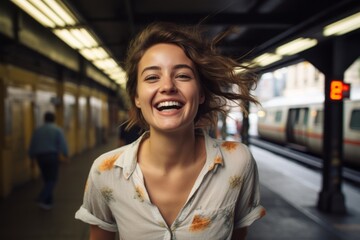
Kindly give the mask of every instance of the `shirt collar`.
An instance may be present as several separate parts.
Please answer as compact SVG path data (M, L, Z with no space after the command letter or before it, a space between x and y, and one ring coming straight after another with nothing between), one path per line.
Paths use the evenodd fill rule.
M123 174L126 179L129 179L132 174L136 168L137 162L137 154L140 144L140 143L144 137L148 134L148 132L144 132L137 140L132 143L122 147L123 154L121 154L117 160L115 162L115 166L117 166L123 168Z
M115 166L123 168L123 173L125 178L128 180L135 170L137 165L137 155L140 144L143 138L147 137L150 132L145 132L137 140L130 144L123 147L123 152L115 162ZM203 135L205 139L206 155L206 161L205 165L208 169L208 171L216 171L219 165L224 166L223 157L220 149L221 145L218 140L211 138L203 129Z

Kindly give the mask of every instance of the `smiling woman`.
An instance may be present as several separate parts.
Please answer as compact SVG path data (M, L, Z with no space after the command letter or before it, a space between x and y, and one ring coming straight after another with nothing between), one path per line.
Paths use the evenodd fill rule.
M140 110L146 122L154 132L157 129L164 131L166 128L170 131L178 131L188 127L193 128L193 122L198 110L199 105L204 102L204 97L201 91L194 69L194 63L187 57L182 49L176 45L172 44L164 44L160 43L152 46L145 52L138 65L137 96L135 96L135 105Z
M217 113L224 113L228 100L237 102L242 107L242 101L257 102L250 93L250 88L256 81L256 77L249 71L243 71L242 75L235 74L233 70L242 66L237 61L223 56L216 51L215 44L220 38L208 42L202 35L199 26L187 27L164 23L155 23L143 30L130 45L126 66L128 76L127 91L132 102L131 114L128 126L139 124L147 131L135 142L104 154L95 161L90 172L82 204L75 217L92 225L90 232L91 239L115 239L114 232L118 231L121 239L241 239L245 239L248 226L265 214L265 210L259 203L258 175L256 164L248 148L238 142L228 142L211 138L207 130L215 125ZM240 91L234 92L229 91L235 84Z

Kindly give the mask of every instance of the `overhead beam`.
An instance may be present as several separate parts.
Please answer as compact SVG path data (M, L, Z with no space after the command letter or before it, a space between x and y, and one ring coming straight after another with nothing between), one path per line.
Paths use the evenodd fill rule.
M154 21L165 21L171 22L175 21L178 23L191 24L195 24L206 18L204 24L209 25L239 25L251 27L268 28L280 28L282 29L287 28L299 21L298 17L294 13L293 15L285 14L247 14L225 13L220 13L214 16L207 18L208 13L194 13L196 14L188 13L152 13L146 14L138 14L140 13L133 14L133 21L135 25L137 24L141 25L150 23ZM127 16L118 15L120 16L105 18L107 17L97 18L88 18L88 22L96 23L107 22L124 22L129 20Z

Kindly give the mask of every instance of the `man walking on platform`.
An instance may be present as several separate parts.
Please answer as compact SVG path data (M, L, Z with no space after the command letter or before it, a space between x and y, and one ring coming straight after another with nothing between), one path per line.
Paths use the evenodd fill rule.
M33 165L36 159L40 170L44 184L43 188L40 193L38 199L38 203L40 208L47 210L51 209L53 204L53 191L57 181L58 177L59 165L61 153L66 159L68 156L68 150L67 145L62 129L55 124L55 115L51 112L46 112L44 116L44 124L36 129L33 134L31 140L29 150L29 155Z

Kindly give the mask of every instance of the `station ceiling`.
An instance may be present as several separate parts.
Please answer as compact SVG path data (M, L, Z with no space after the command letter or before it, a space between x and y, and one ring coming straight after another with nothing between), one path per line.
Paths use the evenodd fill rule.
M360 4L359 0L226 0L103 0L99 1L79 0L66 0L67 4L79 15L85 24L89 26L113 56L119 63L123 61L129 42L139 30L150 23L156 21L173 22L183 24L196 24L200 22L205 26L210 37L231 27L234 29L234 33L228 36L219 46L224 54L235 57L239 57L249 54L255 56L271 46L291 38L305 30L316 25L335 20L349 12L359 12Z

